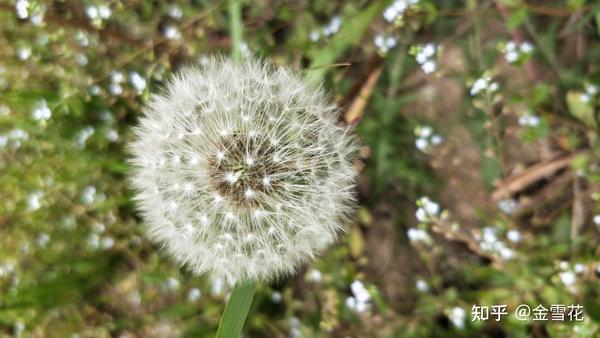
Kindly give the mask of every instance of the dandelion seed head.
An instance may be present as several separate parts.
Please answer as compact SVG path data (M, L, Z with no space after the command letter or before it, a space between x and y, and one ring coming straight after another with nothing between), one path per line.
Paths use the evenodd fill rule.
M269 280L291 273L302 263L312 258L328 246L342 229L354 205L354 185L355 173L352 162L356 148L354 138L347 128L338 124L338 111L321 90L312 87L288 69L250 58L239 63L213 57L200 66L187 68L172 78L162 94L152 96L135 131L135 139L130 145L134 170L132 177L139 208L145 220L148 237L161 245L178 262L186 265L195 273L209 273L215 281L221 280L230 283L243 279Z

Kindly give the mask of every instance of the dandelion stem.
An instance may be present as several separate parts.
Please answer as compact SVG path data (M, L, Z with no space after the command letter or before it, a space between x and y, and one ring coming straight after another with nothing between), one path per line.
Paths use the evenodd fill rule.
M246 282L237 283L230 297L220 322L216 338L239 338L245 322L251 304L253 300L256 289L256 282L252 281L244 281Z
M242 33L242 26L240 0L229 0L228 2L229 22L231 38L232 52L232 58L236 61L240 61L241 57Z

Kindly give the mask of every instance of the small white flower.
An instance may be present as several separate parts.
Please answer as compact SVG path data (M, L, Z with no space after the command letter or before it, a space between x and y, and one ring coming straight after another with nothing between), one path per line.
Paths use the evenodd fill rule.
M183 15L183 13L182 8L176 5L172 5L174 6L171 6L168 13L169 15L170 16L175 19L180 19Z
M431 143L434 145L440 145L443 141L443 137L439 135L436 134L431 137Z
M85 10L86 14L89 18L93 20L98 18L99 17L98 8L95 6L87 6Z
M599 215L595 215L593 218L593 222L597 225L600 226L600 214L597 214Z
M498 202L498 208L503 212L506 214L512 214L518 205L514 199L503 199Z
M362 313L366 311L370 308L370 303L371 297L369 293L361 282L356 279L350 286L353 296L347 298L346 303L347 307L355 312Z
M407 230L407 235L410 241L415 242L431 242L431 239L429 235L426 231L422 229L411 228Z
M281 302L283 298L281 293L277 291L275 291L271 294L271 298L272 302L277 304Z
M426 61L422 66L422 70L427 74L429 74L433 72L437 69L437 65L435 61L428 60L430 61Z
M189 290L187 296L187 300L190 302L195 302L200 299L202 293L201 293L200 289L196 288L193 288Z
M465 327L466 312L463 308L459 307L455 307L450 310L449 314L449 318L453 325L459 329L461 329Z
M47 233L43 233L39 235L36 241L39 247L45 247L48 243L50 239L50 237Z
M474 96L478 94L483 91L485 91L489 93L493 93L499 89L499 86L497 82L492 82L492 80L490 76L485 75L475 81L472 86L470 92L470 96Z
M577 279L576 275L572 272L571 271L567 271L559 273L559 277L562 283L568 288L569 288L573 287L577 280Z
M308 275L308 279L312 282L315 283L320 283L322 279L322 275L320 271L318 270L311 270Z
M598 92L599 90L597 85L593 84L587 84L585 88L586 93L590 95L591 96L595 96Z
M505 55L506 60L510 63L513 63L517 61L519 57L519 53L516 51L508 51Z
M580 100L585 103L589 103L591 100L591 96L587 93L584 93L580 94Z
M426 209L420 208L419 207L415 214L415 216L420 222L424 222L427 221L427 214L425 210Z
M123 90L122 86L120 84L116 83L111 83L109 86L109 92L113 95L117 96L121 94L122 94Z
M96 188L93 186L89 186L85 187L81 195L81 200L84 204L91 205L94 201L96 194Z
M103 19L108 19L111 15L112 13L110 9L107 5L103 4L97 7L97 12L99 17Z
M142 77L139 73L135 72L131 72L130 75L130 81L132 85L135 89L137 94L141 94L146 87L147 83L145 78Z
M421 279L420 279L416 281L416 287L419 291L424 293L429 291L429 286L427 282Z
M41 206L41 201L40 201L44 194L42 191L38 190L28 196L27 201L28 209L32 211L38 210Z
M520 46L520 51L527 54L533 52L534 48L533 44L530 44L532 43L525 41L527 42L523 42Z
M31 114L32 114L32 118L35 120L42 121L47 120L51 117L52 113L45 100L41 100L33 110Z
M506 235L507 239L511 241L516 243L520 242L522 238L521 233L517 230L512 229L514 230L509 230Z
M175 26L169 25L165 27L163 33L167 39L178 39L181 37L181 33L179 31Z
M309 35L309 39L313 42L315 42L319 40L320 38L320 32L316 30L312 30Z
M342 20L342 18L338 15L337 15L333 17L329 23L323 30L323 35L328 36L330 36L338 32L341 26Z
M166 280L165 285L166 289L169 291L174 292L178 290L180 286L180 284L179 280L173 277L170 277Z
M426 151L429 146L429 143L427 139L423 138L418 138L415 140L415 144L416 148L422 151Z
M575 273L580 274L581 274L585 273L587 269L585 265L580 263L578 263L574 265L574 269Z
M113 238L111 237L105 237L101 239L100 244L102 248L106 250L111 249L114 245L115 242Z
M27 19L29 15L29 1L25 0L18 0L15 5L15 10L18 18L21 19Z
M422 126L416 130L416 132L419 136L423 138L427 138L432 135L433 131L433 129L429 126Z
M242 279L268 280L292 272L302 263L311 259L333 242L353 208L355 172L352 163L355 150L354 139L347 128L338 125L338 110L325 96L322 91L311 86L285 68L247 58L240 62L212 58L205 66L185 69L171 80L163 94L152 96L136 131L135 141L130 145L134 170L132 180L137 192L138 205L146 222L148 236L163 247L175 260L186 265L195 273L209 272L214 280L222 280L230 284ZM192 190L183 189L186 182L191 184Z

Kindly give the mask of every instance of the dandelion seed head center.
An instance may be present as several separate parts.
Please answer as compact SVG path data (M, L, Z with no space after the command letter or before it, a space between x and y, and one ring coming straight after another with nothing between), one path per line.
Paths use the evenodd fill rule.
M224 146L227 156L219 157L220 151L208 159L210 183L216 192L239 207L255 207L261 204L265 196L273 196L278 195L283 186L283 180L275 178L286 172L290 172L294 170L292 161L274 161L272 154L280 150L277 146L271 144L267 141L250 137L238 132L220 139L218 143ZM268 179L268 185L264 184L266 176Z

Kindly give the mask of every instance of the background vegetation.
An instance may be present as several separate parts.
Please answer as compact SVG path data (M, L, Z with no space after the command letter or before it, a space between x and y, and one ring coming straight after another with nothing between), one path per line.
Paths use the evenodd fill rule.
M324 83L346 113L340 119L355 126L363 144L356 166L360 173L360 203L355 222L340 242L314 264L304 267L295 277L260 287L244 331L250 337L600 337L600 160L599 156L600 4L592 1L491 0L301 1L241 0L241 54L271 58ZM0 3L0 337L181 337L214 336L228 291L220 282L193 275L173 264L144 239L128 186L125 148L143 104L177 68L232 49L226 1L17 0ZM513 312L518 305L583 304L585 321L518 321ZM472 305L507 304L509 314L500 321L471 321Z

